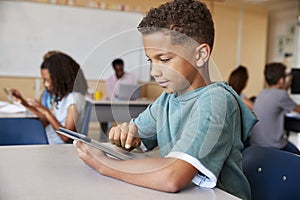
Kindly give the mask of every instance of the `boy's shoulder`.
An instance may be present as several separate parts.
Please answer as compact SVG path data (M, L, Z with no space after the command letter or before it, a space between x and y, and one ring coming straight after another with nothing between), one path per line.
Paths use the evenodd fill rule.
M225 92L225 94L229 93L228 94L232 93L232 89L224 82L216 82L200 88L197 88L184 94L180 96L176 96L178 95L174 94L175 93L169 94L165 92L162 93L157 100L158 102L171 101L180 101L180 102L184 101L188 101L194 99L200 99L206 96L223 95Z
M266 96L280 98L284 96L287 96L288 94L284 89L274 88L266 88L262 90L259 94L259 96Z

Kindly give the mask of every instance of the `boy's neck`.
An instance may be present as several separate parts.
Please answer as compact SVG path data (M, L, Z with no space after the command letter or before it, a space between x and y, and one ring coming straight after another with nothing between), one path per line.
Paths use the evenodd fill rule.
M269 85L268 88L271 89L284 89L280 84L277 84L273 85Z

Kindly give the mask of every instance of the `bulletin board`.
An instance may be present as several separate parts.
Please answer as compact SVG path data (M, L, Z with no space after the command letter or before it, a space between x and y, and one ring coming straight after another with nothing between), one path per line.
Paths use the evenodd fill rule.
M112 60L116 58L122 58L125 63L125 70L135 73L139 80L146 81L150 79L149 69L143 49L140 35L136 28L143 16L139 13L98 9L30 2L6 1L0 1L0 76L40 77L40 67L43 55L50 50L59 50L65 52L76 60L82 67L87 79L94 80L103 80L113 73L111 65Z

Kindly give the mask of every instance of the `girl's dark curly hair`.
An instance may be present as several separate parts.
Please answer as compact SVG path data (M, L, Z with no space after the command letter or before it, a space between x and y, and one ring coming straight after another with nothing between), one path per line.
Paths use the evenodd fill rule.
M171 34L173 43L178 44L182 44L182 42L186 40L180 36L184 35L189 37L196 41L200 44L207 43L212 51L214 40L214 25L211 14L207 7L204 3L194 0L174 0L174 1L163 4L157 8L152 8L142 20L138 26L138 30L144 35L147 34L151 34L156 32L160 32L164 29L180 32L181 34Z
M64 96L73 91L82 93L84 95L87 91L88 87L87 82L83 73L78 63L73 59L69 56L61 52L58 52L46 58L45 58L41 65L41 69L48 69L53 89L54 100L56 103L61 100Z

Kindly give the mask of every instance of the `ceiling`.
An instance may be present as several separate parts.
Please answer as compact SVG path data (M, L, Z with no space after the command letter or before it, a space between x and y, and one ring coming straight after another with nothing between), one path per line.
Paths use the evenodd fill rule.
M298 13L300 13L300 0L210 0L208 1L221 2L227 3L226 2L230 3L247 4L251 5L255 5L267 8L270 12L273 12L279 10L298 9Z

